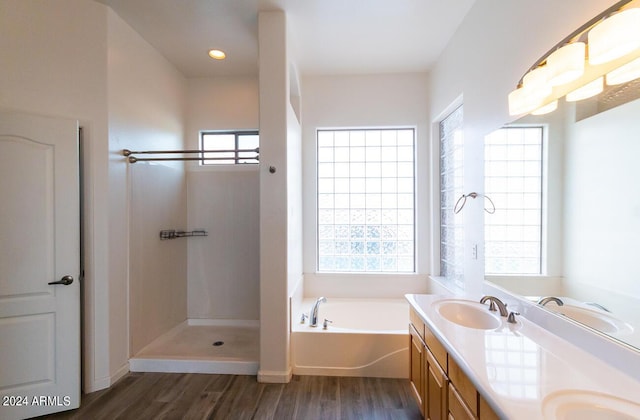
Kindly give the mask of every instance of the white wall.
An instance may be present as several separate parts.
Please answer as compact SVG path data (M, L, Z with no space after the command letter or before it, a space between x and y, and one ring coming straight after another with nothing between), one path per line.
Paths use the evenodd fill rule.
M259 232L259 175L258 168L239 170L230 170L224 168L218 171L192 171L188 173L188 195L189 229L207 229L208 237L189 239L188 318L255 320L259 319L260 302L259 297L259 257L260 253Z
M154 144L181 144L175 139L182 137L181 116L181 77L103 4L85 0L23 0L0 0L0 66L2 70L0 81L0 106L34 113L78 119L84 130L84 212L85 250L84 305L84 389L88 392L107 387L127 371L128 347L127 299L128 261L128 227L126 169L120 149L150 142ZM150 130L154 130L153 140L143 140ZM148 64L139 63L144 59L151 59Z
M139 150L183 149L186 81L177 70L115 13L109 10L108 21L108 59L109 149L110 218L109 229L110 235L109 258L111 263L110 298L112 302L129 302L129 311L120 309L110 314L110 335L119 337L117 343L130 340L128 347L113 343L111 353L111 365L126 365L128 359L157 337L185 319L187 315L187 244L185 239L162 241L158 238L161 229L186 229L186 185L183 165L175 162L159 164L138 163L130 164L121 156L122 149Z
M259 259L260 255L259 226L259 166L201 168L196 163L188 166L188 224L190 229L203 228L209 232L209 236L202 238L193 238L188 243L188 318L259 320ZM187 148L197 149L200 130L257 130L259 125L258 79L252 76L190 79L188 83Z
M188 148L197 149L199 144L199 130L257 130L259 126L259 88L257 76L240 76L230 77L200 78L188 79L187 133L185 141ZM194 163L191 167L198 166Z
M302 76L302 117L304 256L304 294L311 297L321 295L339 297L401 297L406 293L418 293L427 291L426 276L429 272L430 192L428 101L427 75L423 73L409 73L405 74ZM384 275L376 276L316 274L316 128L391 127L416 127L416 235L417 275Z
M107 105L107 7L87 0L61 0L53 2L46 0L1 0L0 5L0 66L2 74L0 78L0 106L33 113L77 119L84 128L84 184L85 276L84 280L85 328L85 363L84 368L85 390L91 391L109 386L119 367L110 365L111 342L116 346L126 346L121 334L109 338L109 312L116 309L122 311L126 308L124 302L110 302L109 287L110 270L118 271L120 267L111 268L108 257L109 227Z
M288 177L300 175L299 157L288 155L299 150L300 137L296 135L299 131L290 100L290 57L287 50L287 26L285 14L280 11L259 12L259 28L260 138L261 144L260 189L260 366L257 379L262 382L288 382L291 378L290 353L290 316L289 293L296 287L291 284L302 275L291 271L301 266L299 262L289 261L296 255L288 255L289 243L297 238L302 226L292 226L299 217L290 213L295 206L299 206L299 192L295 191L295 182L290 182Z
M429 120L437 122L441 113L462 95L464 105L465 169L465 191L482 191L482 143L485 135L514 118L508 116L507 96L527 69L543 54L572 31L615 2L610 0L570 0L559 2L551 0L534 1L520 0L506 2L498 0L477 0L431 71L429 79ZM481 206L465 208L465 253L471 256L471 245L483 243L483 216ZM475 261L468 256L465 267L466 282L473 293L480 293L484 276L483 251ZM437 141L437 131L433 130L432 141Z
M577 122L570 128L567 143L566 185L564 229L565 239L565 275L564 284L568 295L586 301L595 301L610 309L625 320L639 322L638 300L640 296L640 267L637 263L637 243L640 230L640 197L637 193L640 170L637 159L640 154L640 119L640 99Z

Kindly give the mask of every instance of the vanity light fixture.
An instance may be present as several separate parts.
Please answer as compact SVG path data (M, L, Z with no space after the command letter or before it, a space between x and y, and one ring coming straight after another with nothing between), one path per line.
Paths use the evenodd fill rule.
M586 99L603 91L604 79L608 85L624 83L640 77L640 0L621 0L586 23L566 37L539 59L521 79L516 89L508 95L509 112L512 116L533 113L537 115L553 111L557 106L557 100L565 96L567 101L576 101Z
M614 14L603 21L590 30L588 34L589 52L589 63L593 65L606 63L625 55L640 47L640 8L631 8Z
M550 113L556 110L558 106L558 100L555 100L531 112L532 115L542 115Z
M564 85L581 77L584 73L586 44L583 42L575 42L562 46L548 56L546 62L546 66L549 70L549 79L548 83L552 86Z
M595 80L586 84L583 86L571 92L566 95L566 100L570 102L580 101L594 96L602 92L604 87L604 77L600 76Z
M640 57L631 62L620 67L610 72L606 75L606 81L607 85L616 85L625 83L640 77Z
M221 50L216 49L212 49L208 51L209 58L210 57L217 60L222 60L226 58L226 54Z

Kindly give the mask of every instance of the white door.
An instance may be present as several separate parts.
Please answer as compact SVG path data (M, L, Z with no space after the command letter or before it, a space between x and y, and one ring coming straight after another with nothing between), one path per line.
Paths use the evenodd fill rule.
M78 125L76 121L47 118L0 111L0 420L31 417L76 408L80 401L80 303L79 182Z

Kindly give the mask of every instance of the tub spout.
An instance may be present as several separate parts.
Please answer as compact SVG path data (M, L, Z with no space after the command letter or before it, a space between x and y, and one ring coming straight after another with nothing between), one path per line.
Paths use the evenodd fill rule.
M556 303L559 306L563 306L563 301L559 298L551 296L547 296L549 297L543 297L538 300L537 304L544 306L548 303L552 301Z
M309 326L312 327L317 327L318 323L318 308L319 310L320 303L324 303L327 301L325 297L321 297L317 299L310 312L309 319Z

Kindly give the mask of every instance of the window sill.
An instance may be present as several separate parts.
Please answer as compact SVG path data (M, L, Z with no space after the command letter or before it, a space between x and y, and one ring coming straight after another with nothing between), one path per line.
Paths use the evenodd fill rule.
M228 165L204 165L193 164L187 165L186 172L257 172L260 168L259 164Z

